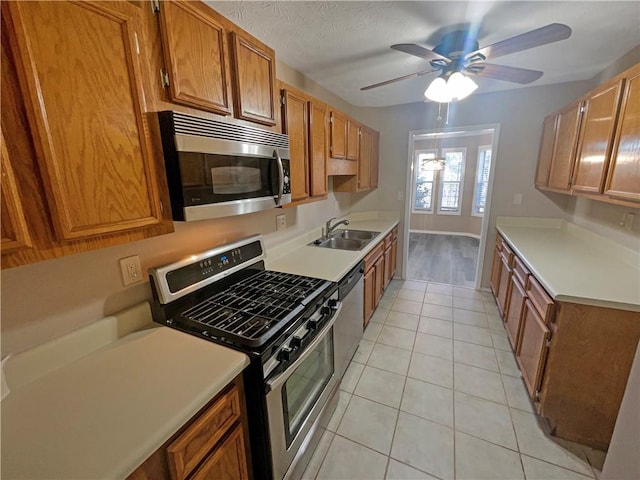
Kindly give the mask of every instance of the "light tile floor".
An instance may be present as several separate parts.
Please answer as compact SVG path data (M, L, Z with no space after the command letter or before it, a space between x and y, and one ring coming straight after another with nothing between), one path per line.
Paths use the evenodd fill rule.
M604 459L604 453L547 437L538 425L493 298L490 294L464 288L425 282L392 280L342 381L337 408L304 475L305 479L351 480L356 479L441 479L445 480L480 479L541 479L554 480L598 478Z

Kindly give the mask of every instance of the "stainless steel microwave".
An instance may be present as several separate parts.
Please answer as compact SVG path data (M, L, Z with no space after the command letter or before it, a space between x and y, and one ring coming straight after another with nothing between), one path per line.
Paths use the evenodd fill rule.
M173 220L190 221L239 215L278 207L291 202L289 141L286 135L257 128L169 111L163 111L158 114L168 185L170 193Z

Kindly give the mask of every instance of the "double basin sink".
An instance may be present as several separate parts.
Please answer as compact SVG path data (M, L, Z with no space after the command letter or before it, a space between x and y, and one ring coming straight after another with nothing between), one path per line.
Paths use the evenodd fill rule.
M325 248L345 250L357 251L363 248L379 235L380 232L376 232L360 230L342 229L331 232L328 238L321 237L310 243L309 245Z

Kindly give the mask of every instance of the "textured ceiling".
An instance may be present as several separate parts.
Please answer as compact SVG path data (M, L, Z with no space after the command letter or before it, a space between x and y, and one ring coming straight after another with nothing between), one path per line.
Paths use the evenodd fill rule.
M372 2L278 1L274 2L226 1L208 1L213 8L276 50L277 58L304 74L353 105L364 106L383 106L422 101L425 87L438 74L435 73L362 92L361 87L430 68L427 61L388 48L395 43L416 43L431 49L436 46L442 34L466 24L477 30L480 48L551 23L564 23L574 31L569 39L498 58L493 63L544 71L544 75L530 86L589 79L603 70L612 62L640 43L640 2L634 1L471 1ZM479 85L478 93L523 87L515 83L474 77Z

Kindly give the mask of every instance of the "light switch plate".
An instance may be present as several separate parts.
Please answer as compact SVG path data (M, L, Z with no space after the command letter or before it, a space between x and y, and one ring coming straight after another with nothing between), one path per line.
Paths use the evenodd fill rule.
M122 276L123 284L126 286L139 281L142 280L142 273L139 256L135 255L120 260L120 264Z

